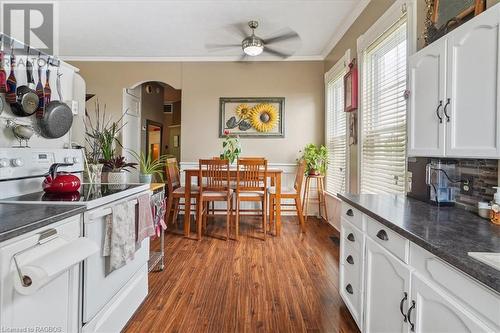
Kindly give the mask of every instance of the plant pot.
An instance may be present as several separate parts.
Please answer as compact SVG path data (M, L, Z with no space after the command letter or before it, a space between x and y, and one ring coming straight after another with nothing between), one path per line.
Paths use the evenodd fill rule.
M312 169L310 169L308 174L312 176L317 176L321 174L318 170Z
M152 175L150 174L140 174L139 177L139 182L145 184L151 184L152 179Z
M88 164L88 168L85 170L84 177L84 182L92 184L100 184L102 175L103 164Z
M126 173L123 171L119 171L121 172L108 172L107 175L107 183L114 184L125 184L126 182Z

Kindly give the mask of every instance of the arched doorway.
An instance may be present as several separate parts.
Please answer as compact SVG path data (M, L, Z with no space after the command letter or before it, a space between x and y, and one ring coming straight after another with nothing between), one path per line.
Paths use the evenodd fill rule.
M122 132L122 143L124 156L128 159L133 159L129 151L140 152L144 154L150 154L154 157L162 155L170 155L177 158L180 162L181 144L180 140L181 122L181 90L173 87L163 82L155 81L148 81L138 83L129 88L125 88L123 92L123 122L126 124ZM132 182L138 182L139 169L130 173L128 181Z

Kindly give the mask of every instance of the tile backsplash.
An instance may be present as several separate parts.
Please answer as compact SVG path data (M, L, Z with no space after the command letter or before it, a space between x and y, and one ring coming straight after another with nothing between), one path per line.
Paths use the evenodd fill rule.
M477 202L482 201L492 201L495 191L494 186L498 186L498 166L499 160L487 159L447 159L427 158L417 157L416 160L424 164L430 161L435 161L452 162L456 163L456 177L460 179L472 179L472 193L466 194L460 192L460 184L458 183L454 184L455 190L455 194L456 206L468 210L477 211ZM425 178L420 178L417 182L424 182L420 186L425 186Z

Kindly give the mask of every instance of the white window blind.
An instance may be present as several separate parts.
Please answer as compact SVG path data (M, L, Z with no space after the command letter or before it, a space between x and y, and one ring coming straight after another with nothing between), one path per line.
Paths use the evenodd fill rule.
M326 120L327 124L326 133L326 143L329 155L329 166L326 177L326 187L328 192L335 194L340 193L344 193L346 189L347 150L346 129L346 122L347 116L344 110L344 84L343 79L345 72L344 68L327 82L326 93Z
M406 16L404 16L363 51L362 77L361 116L361 166L360 189L361 193L405 193L406 164L406 101L404 95L406 89L407 71L407 23Z

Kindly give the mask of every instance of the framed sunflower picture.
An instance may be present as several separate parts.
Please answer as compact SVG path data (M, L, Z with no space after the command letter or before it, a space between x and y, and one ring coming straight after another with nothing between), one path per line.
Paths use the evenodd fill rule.
M229 132L233 135L237 135L241 137L273 137L284 138L284 113L285 97L249 97L243 98L225 97L221 97L219 101L220 109L219 137L224 137L225 133Z

